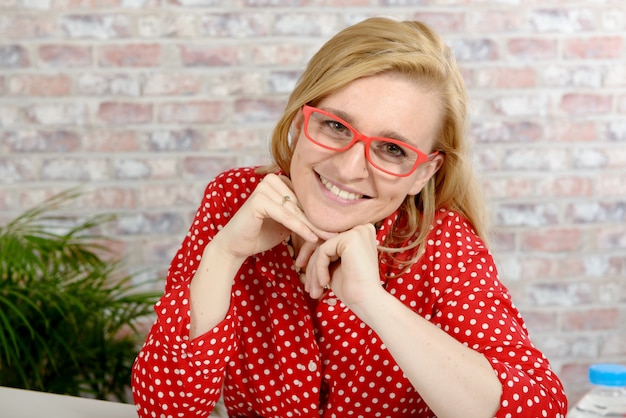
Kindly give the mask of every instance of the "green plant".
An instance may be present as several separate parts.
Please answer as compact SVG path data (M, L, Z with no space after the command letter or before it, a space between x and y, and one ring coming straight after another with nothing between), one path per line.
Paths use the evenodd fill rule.
M115 218L112 214L97 215L84 220L77 220L69 216L53 215L67 203L81 195L75 189L58 194L22 214L0 229L0 385L78 396L84 396L128 402L131 367L143 338L138 328L153 312L152 308L159 295L158 291L145 290L145 284L137 283L136 276L122 273L121 262L110 249L110 242L96 232Z

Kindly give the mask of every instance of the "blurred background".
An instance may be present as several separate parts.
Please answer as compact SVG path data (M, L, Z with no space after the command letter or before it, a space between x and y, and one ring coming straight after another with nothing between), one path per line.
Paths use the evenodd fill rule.
M455 52L468 87L471 101L469 134L474 147L474 163L490 199L494 229L492 249L499 264L501 276L525 318L535 344L545 353L564 382L572 405L587 387L587 365L598 361L626 363L626 23L626 4L621 0L79 0L0 0L0 225L53 194L81 184L86 192L65 213L78 217L114 212L120 215L104 232L118 240L115 251L123 256L128 270L147 276L163 276L192 219L207 182L226 168L267 163L269 134L307 60L332 34L371 15L422 20L438 30Z

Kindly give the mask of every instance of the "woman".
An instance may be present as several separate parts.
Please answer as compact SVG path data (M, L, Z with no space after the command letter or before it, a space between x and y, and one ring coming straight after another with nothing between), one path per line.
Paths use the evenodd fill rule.
M531 344L524 323L498 278L495 264L484 242L486 234L479 191L471 173L463 130L466 120L466 99L463 83L450 52L438 36L421 23L372 18L339 32L313 57L293 93L271 139L275 166L261 169L232 169L211 181L188 234L169 268L165 294L155 307L158 317L133 368L133 390L139 416L208 416L222 394L229 416L304 417L382 416L397 417L564 417L567 405L561 384L543 355Z

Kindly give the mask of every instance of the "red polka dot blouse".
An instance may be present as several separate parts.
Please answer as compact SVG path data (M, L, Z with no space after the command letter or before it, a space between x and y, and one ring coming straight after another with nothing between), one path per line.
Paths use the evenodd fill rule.
M246 260L234 280L229 311L224 320L207 333L190 341L189 285L206 245L248 198L261 179L252 169L234 169L220 175L208 185L202 202L189 231L171 264L164 294L155 307L157 318L133 367L132 387L139 417L207 417L222 394L230 417L430 417L434 415L407 379L376 334L329 291L320 301L309 299L300 282L287 247L283 244ZM385 289L414 311L487 358L502 383L503 391L498 417L564 417L567 403L561 383L542 354L531 344L525 326L506 289L499 281L492 256L466 221L457 213L441 210L430 232L425 254L404 272L381 262L381 280ZM394 213L378 229L378 241L382 243L398 216Z

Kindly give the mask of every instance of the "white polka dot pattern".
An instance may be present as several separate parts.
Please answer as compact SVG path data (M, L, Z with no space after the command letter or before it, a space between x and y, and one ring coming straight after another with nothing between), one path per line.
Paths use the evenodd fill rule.
M248 197L261 179L252 169L235 169L222 174L210 183L189 232L170 266L164 295L155 307L157 319L133 367L133 392L139 417L181 417L208 416L223 391L224 400L230 417L341 417L348 416L389 417L429 417L434 416L406 378L376 334L330 292L320 301L312 301L303 290L285 244L246 260L233 284L231 306L226 318L211 331L193 340L189 340L189 283L197 267L204 247ZM564 417L567 405L561 383L551 370L547 360L530 342L524 323L504 287L499 281L492 257L462 217L455 213L441 210L429 236L425 254L405 271L381 264L381 280L388 291L414 311L487 358L504 386L498 417ZM396 213L382 223L377 236L381 243L397 218Z

